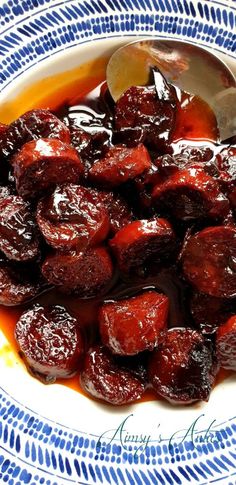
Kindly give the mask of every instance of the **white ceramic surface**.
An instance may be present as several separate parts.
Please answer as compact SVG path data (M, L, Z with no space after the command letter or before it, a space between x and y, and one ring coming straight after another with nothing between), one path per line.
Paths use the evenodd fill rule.
M136 484L174 484L197 483L201 484L217 482L228 484L235 483L236 457L235 378L229 378L215 388L208 403L198 403L192 406L175 408L163 402L148 402L117 408L95 402L66 387L57 384L46 386L30 376L9 346L4 336L0 333L0 483L11 485L33 484L62 485L70 483ZM236 2L205 1L143 0L60 1L9 1L0 3L0 53L1 57L0 104L15 98L20 91L37 80L66 69L70 69L88 60L110 53L121 44L134 39L136 35L179 38L211 48L236 72L235 35ZM35 48L42 43L43 51ZM61 39L61 45L56 45L56 39ZM74 40L68 35L74 31ZM223 37L222 42L217 37Z

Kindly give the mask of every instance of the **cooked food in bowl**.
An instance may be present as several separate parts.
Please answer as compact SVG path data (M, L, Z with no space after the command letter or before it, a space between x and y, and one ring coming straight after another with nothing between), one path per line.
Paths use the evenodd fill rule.
M185 92L179 92L163 78L161 84L131 87L114 103L104 82L93 92L79 98L74 106L61 106L53 113L45 109L36 109L25 113L9 125L0 125L0 149L2 164L0 199L0 301L2 305L21 306L21 314L15 325L15 336L19 352L31 373L45 382L67 379L76 374L84 391L94 397L116 405L126 404L141 398L150 386L158 396L174 403L188 403L208 399L220 367L235 370L236 254L235 196L236 148L233 143L221 144L215 115L205 101Z

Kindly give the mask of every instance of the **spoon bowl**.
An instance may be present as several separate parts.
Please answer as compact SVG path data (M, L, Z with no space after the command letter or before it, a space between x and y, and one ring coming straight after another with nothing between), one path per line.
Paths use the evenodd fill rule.
M221 139L229 138L236 133L236 79L227 65L214 54L204 48L185 42L175 40L147 39L132 42L116 50L111 57L107 66L107 85L115 102L130 87L136 85L150 85L150 69L156 67L160 70L167 80L177 87L190 93L199 96L207 102L214 111L218 123Z

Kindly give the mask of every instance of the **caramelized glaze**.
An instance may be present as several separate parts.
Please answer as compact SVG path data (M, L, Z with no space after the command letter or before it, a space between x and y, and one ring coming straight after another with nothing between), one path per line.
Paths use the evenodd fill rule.
M96 125L96 118L103 117L97 99L101 88L104 89L105 72L107 61L106 57L84 64L78 68L43 79L28 87L15 98L5 102L0 108L0 122L8 124L26 111L35 108L47 108L59 114L61 118L71 117L77 119L77 124L84 128L90 124L93 131L101 129L101 124ZM204 101L199 98L185 94L181 100L181 107L178 111L176 129L173 137L174 141L184 140L199 141L208 140L213 143L217 140L218 134L215 119L213 114ZM171 297L170 319L169 326L184 325L188 317L185 312L182 287L175 275L160 274L158 278L142 283L130 288L126 285L120 284L112 290L106 299L112 299L137 293L143 288L157 288L162 290ZM80 300L63 296L53 291L39 297L37 301L47 304L59 303L63 304L79 318L81 325L87 329L88 343L93 342L97 334L97 311L101 300ZM12 348L18 355L18 350L14 335L15 324L22 312L22 308L13 308L0 306L0 326ZM80 387L78 373L75 376L66 380L59 379L57 382L84 394ZM149 388L141 401L158 400L157 395ZM217 383L229 377L232 373L222 370L217 378Z

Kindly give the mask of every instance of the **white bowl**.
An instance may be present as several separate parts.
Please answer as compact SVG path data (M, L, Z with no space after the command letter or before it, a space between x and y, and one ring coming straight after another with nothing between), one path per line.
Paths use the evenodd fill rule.
M235 378L228 378L214 389L208 402L185 407L174 407L161 401L143 402L139 404L117 408L98 403L60 384L46 386L30 376L8 343L4 335L0 333L0 380L1 384L0 407L0 482L11 485L34 484L61 485L70 483L137 484L159 484L212 483L216 481L233 484L236 464L235 444L236 440L235 395ZM236 9L233 1L153 0L82 0L78 1L32 0L24 1L11 0L0 3L0 51L1 57L0 86L0 121L2 113L13 119L18 110L17 98L33 84L61 72L69 71L90 60L109 55L119 46L140 36L151 36L183 39L214 50L236 73L235 34Z

